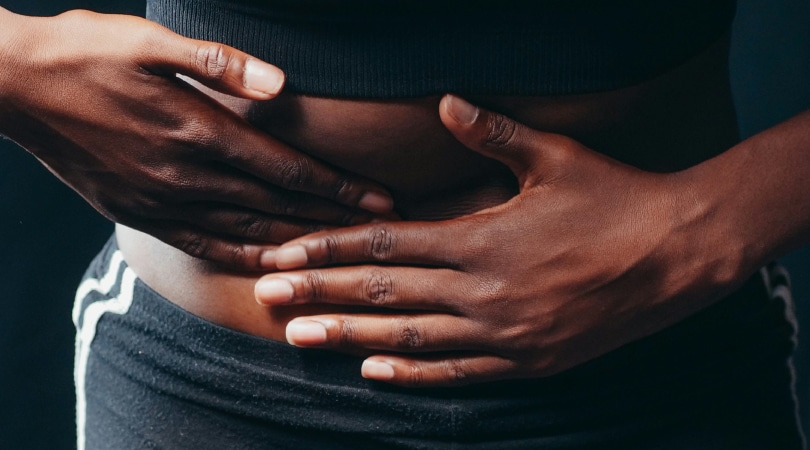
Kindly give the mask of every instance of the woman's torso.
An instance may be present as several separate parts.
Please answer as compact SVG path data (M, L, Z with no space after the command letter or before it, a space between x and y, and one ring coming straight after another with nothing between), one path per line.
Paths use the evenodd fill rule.
M503 202L515 194L513 179L501 165L463 148L442 126L438 114L438 98L374 101L333 99L288 95L259 104L207 92L268 133L303 151L346 170L380 182L394 193L397 213L408 219L435 220L463 215ZM581 141L593 149L639 168L656 171L675 171L694 165L727 149L737 142L736 120L728 84L727 67L728 38L723 39L687 63L655 79L636 86L603 93L554 97L521 97L467 96L471 101L506 114L536 129L563 134ZM195 259L151 237L118 224L118 242L127 261L144 282L179 307L215 323L244 332L276 340L284 340L284 324L296 315L335 311L335 306L296 306L265 308L253 300L253 285L260 273L234 273L210 263Z

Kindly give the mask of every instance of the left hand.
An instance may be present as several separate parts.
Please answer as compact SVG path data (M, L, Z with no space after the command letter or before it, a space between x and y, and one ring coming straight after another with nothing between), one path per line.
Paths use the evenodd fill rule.
M296 346L372 352L361 370L365 377L407 386L456 385L501 379L539 377L558 373L676 323L703 308L731 283L721 253L701 239L701 210L682 175L647 173L599 154L566 137L533 130L499 114L482 110L450 95L441 102L440 113L445 126L467 147L507 164L518 178L522 192L507 203L467 216L440 222L387 222L316 233L285 244L274 255L279 269L311 268L265 275L256 286L257 301L267 305L318 303L374 306L384 312L329 314L297 318L287 325L287 339Z

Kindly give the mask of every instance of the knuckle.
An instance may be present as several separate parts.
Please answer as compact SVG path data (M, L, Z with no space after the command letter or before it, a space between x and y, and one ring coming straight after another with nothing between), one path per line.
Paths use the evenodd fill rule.
M508 118L500 114L490 114L487 121L487 134L485 143L490 146L497 147L507 147L513 142L516 136L517 127L515 122Z
M222 80L226 74L231 61L231 57L230 52L227 52L225 46L221 44L203 44L198 47L195 56L196 58L195 63L200 71L208 78L214 80Z
M480 302L489 305L509 306L507 304L512 296L512 284L502 279L487 279L479 282L478 291L478 297Z
M356 344L358 336L358 331L357 326L352 320L344 319L339 322L339 332L338 339L339 343L343 346L351 346Z
M403 317L396 320L398 323L393 328L395 335L393 336L395 345L396 348L401 351L413 351L421 349L425 346L425 340L423 335L412 319Z
M502 244L498 238L500 237L498 233L503 233L499 228L496 232L492 232L492 228L487 221L491 218L483 214L481 218L476 218L474 223L459 232L461 238L459 246L460 253L464 262L473 262L479 260L481 255L493 255L496 249L499 249Z
M95 18L97 14L91 11L84 9L75 9L63 12L58 15L59 18L71 20L86 27L87 26L87 22Z
M176 186L182 183L183 176L178 166L173 164L153 164L144 168L145 176L150 191L160 195L169 194L173 191Z
M234 267L240 267L245 266L249 256L249 253L245 247L241 245L230 245L226 247L226 257L223 262L227 262Z
M366 274L363 286L364 295L369 304L377 306L383 306L391 304L394 298L393 291L393 281L390 272L378 269L370 269Z
M424 371L422 367L418 365L410 365L407 376L407 384L416 387L422 386L425 381L425 376Z
M306 292L305 294L308 299L316 301L324 299L326 284L324 277L319 272L308 272L304 279L304 283Z
M279 172L279 181L282 187L286 189L297 190L308 185L311 178L311 166L307 161L299 159L295 159L285 163Z
M529 340L530 334L524 326L520 325L511 324L498 327L493 333L493 342L509 342L511 346L522 349L525 348L524 344Z
M551 160L549 161L549 165L554 165L561 168L568 167L577 163L577 153L581 151L583 147L581 144L574 140L564 136L560 136L555 144L559 151L553 152L550 156Z
M224 146L223 136L227 135L226 129L222 121L213 120L206 113L200 114L189 114L179 120L167 131L165 148L170 148L179 158L194 160L207 159L216 157Z
M325 264L332 264L338 261L339 257L339 248L340 248L338 240L333 236L327 236L322 239L321 243L321 247L324 261Z
M450 359L446 364L447 378L461 384L468 382L471 374L470 367L466 362L456 359Z
M333 191L332 198L338 202L347 203L351 202L356 200L353 195L353 191L354 191L352 183L347 180L343 178L339 178L336 185L334 186Z
M192 257L204 259L210 254L210 244L208 240L199 233L189 232L180 237L170 244Z
M394 245L394 239L392 234L388 228L384 226L378 226L373 228L370 232L368 255L378 261L386 261L392 258Z
M163 164L149 169L150 191L154 198L169 201L172 199L182 199L192 197L202 189L202 180L194 177L185 167L178 164Z
M248 215L238 219L235 225L235 230L241 235L247 237L253 237L253 238L265 236L267 235L271 227L270 223L266 218L254 215Z
M134 50L141 60L147 62L154 61L154 55L164 50L166 46L176 43L177 35L166 28L153 22L141 23L134 27L127 28L127 32L131 32L130 36L135 45ZM148 68L152 64L146 64L146 67L141 66L146 74L156 74ZM159 73L165 73L162 69Z

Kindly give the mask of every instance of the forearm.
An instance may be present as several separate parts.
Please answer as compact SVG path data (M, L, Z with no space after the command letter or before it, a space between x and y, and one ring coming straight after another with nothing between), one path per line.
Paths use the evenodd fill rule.
M700 230L703 221L704 236L697 236L713 251L725 258L725 264L718 267L717 277L719 282L739 283L762 265L810 241L810 110L748 139L721 155L681 173L689 182L694 207L690 219Z
M0 7L0 58L3 62L3 66L0 69L0 136L6 133L5 126L8 120L6 120L9 108L9 102L12 95L11 90L11 81L17 72L21 40L19 34L20 30L19 23L23 16L20 16Z

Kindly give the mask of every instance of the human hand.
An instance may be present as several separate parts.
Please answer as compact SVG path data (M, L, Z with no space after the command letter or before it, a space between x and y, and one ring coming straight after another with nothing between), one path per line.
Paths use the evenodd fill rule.
M260 269L262 255L270 243L277 243L334 225L359 224L391 209L390 196L378 185L338 171L292 149L249 125L234 113L175 76L180 73L218 91L253 100L271 100L281 89L285 78L281 70L227 46L184 38L158 25L136 17L97 14L85 11L72 11L53 18L37 18L15 15L0 8L0 55L6 63L0 73L0 132L24 147L107 218L148 233L192 255L243 269Z
M709 304L730 283L724 257L700 237L701 212L681 175L648 173L607 158L566 137L532 130L503 116L476 108L450 95L441 102L440 113L444 124L465 146L507 164L518 177L522 192L507 203L467 216L440 222L379 223L313 234L280 246L274 257L279 269L311 268L265 275L256 285L256 300L265 305L316 303L379 307L379 313L341 313L296 318L287 325L287 340L296 346L328 348L371 354L362 367L363 377L409 386L455 385L501 379L538 377L556 374L677 322Z

